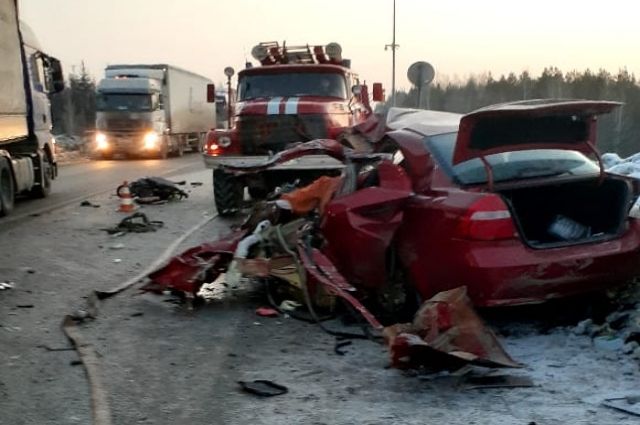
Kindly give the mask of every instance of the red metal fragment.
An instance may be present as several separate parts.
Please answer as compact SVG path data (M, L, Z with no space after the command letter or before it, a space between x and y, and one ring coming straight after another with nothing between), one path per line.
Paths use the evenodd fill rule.
M423 366L435 369L455 369L467 364L491 367L521 367L501 347L494 333L484 325L481 319L474 310L464 287L441 292L429 300L425 301L414 317L413 324L398 324L385 328L384 333L390 351L392 366L399 368L413 368Z
M140 288L146 291L159 292L166 290L175 290L195 295L203 284L207 281L213 281L219 274L225 270L232 259L237 244L246 234L246 230L235 232L224 238L212 243L207 243L191 248L170 260L168 264L149 275L150 282Z
M345 279L339 272L328 258L318 250L313 247L309 256L304 245L299 244L297 249L300 258L305 269L314 283L324 286L330 293L339 297L346 301L357 311L362 315L373 328L381 330L383 327L368 309L349 293L355 290Z
M255 313L259 316L264 317L271 317L269 318L278 317L280 313L276 310L272 308L265 307L261 307L256 309Z

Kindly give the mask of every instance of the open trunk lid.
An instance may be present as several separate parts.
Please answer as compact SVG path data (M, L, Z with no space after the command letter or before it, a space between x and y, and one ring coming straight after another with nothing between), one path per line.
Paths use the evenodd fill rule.
M478 157L489 167L483 156L520 150L541 149L561 149L578 151L586 154L595 153L596 129L596 115L609 113L622 103L609 101L563 100L533 100L501 104L474 111L462 117L453 155L453 165L458 164Z

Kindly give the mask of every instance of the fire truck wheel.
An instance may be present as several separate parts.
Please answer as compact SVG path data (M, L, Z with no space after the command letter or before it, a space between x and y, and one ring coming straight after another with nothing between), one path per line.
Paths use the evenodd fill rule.
M215 205L219 215L224 217L236 214L239 210L241 205L243 194L243 186L240 180L234 176L221 170L217 169L213 171L213 186Z
M14 186L12 174L8 164L4 158L0 158L0 216L8 215L13 209L14 205Z

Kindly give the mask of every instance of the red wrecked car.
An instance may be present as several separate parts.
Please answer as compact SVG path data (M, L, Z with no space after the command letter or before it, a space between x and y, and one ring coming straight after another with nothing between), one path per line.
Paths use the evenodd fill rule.
M314 206L307 201L316 197L321 216L314 227L322 236L312 249L301 238L296 249L310 278L338 293L359 309L359 304L346 295L353 293L367 304L378 304L391 313L446 290L466 286L472 302L479 307L543 302L547 299L606 288L627 281L640 273L640 222L628 214L636 196L630 179L605 173L595 145L597 117L619 106L616 102L543 100L504 104L488 107L466 115L392 108L382 124L375 127L378 154L359 154L331 140L314 140L282 152L260 165L227 168L231 173L252 173L306 155L326 154L346 164L340 182L321 180L282 199L293 205ZM182 281L194 294L201 283L201 257L223 258L227 265L243 233L226 242L230 246L203 246L176 259L189 273L170 266L150 277L155 285L176 287Z
M464 285L476 306L491 306L536 303L549 299L608 287L627 281L640 273L640 222L628 214L636 195L630 180L606 173L595 146L598 115L611 112L619 103L599 101L555 101L544 100L495 105L464 115L425 111L390 110L384 142L397 146L401 165L411 182L414 194L399 206L391 202L372 203L365 211L357 202L368 203L362 191L334 200L327 210L325 235L329 241L331 257L353 286L381 285L380 277L391 274L382 268L399 262L401 271L424 300L441 291ZM380 234L379 228L394 229L389 248L396 254L391 260L381 252L384 243L374 243ZM403 213L400 220L389 219L395 211ZM346 215L338 220L335 215Z

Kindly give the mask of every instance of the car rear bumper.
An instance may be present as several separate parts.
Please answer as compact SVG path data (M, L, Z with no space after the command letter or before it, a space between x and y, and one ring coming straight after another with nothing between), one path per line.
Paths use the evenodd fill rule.
M344 168L344 164L335 159L325 155L309 155L289 161L285 163L272 166L268 170L327 170L340 169ZM228 155L214 156L203 154L203 157L206 167L215 169L225 165L240 166L257 166L269 160L269 156L234 156Z
M623 283L640 274L640 226L634 222L622 237L610 241L559 248L534 250L525 246L519 241L509 241L490 244L474 242L465 242L460 257L463 261L457 263L457 281L466 285L475 304L481 306L493 306L538 303L551 299L610 288Z

